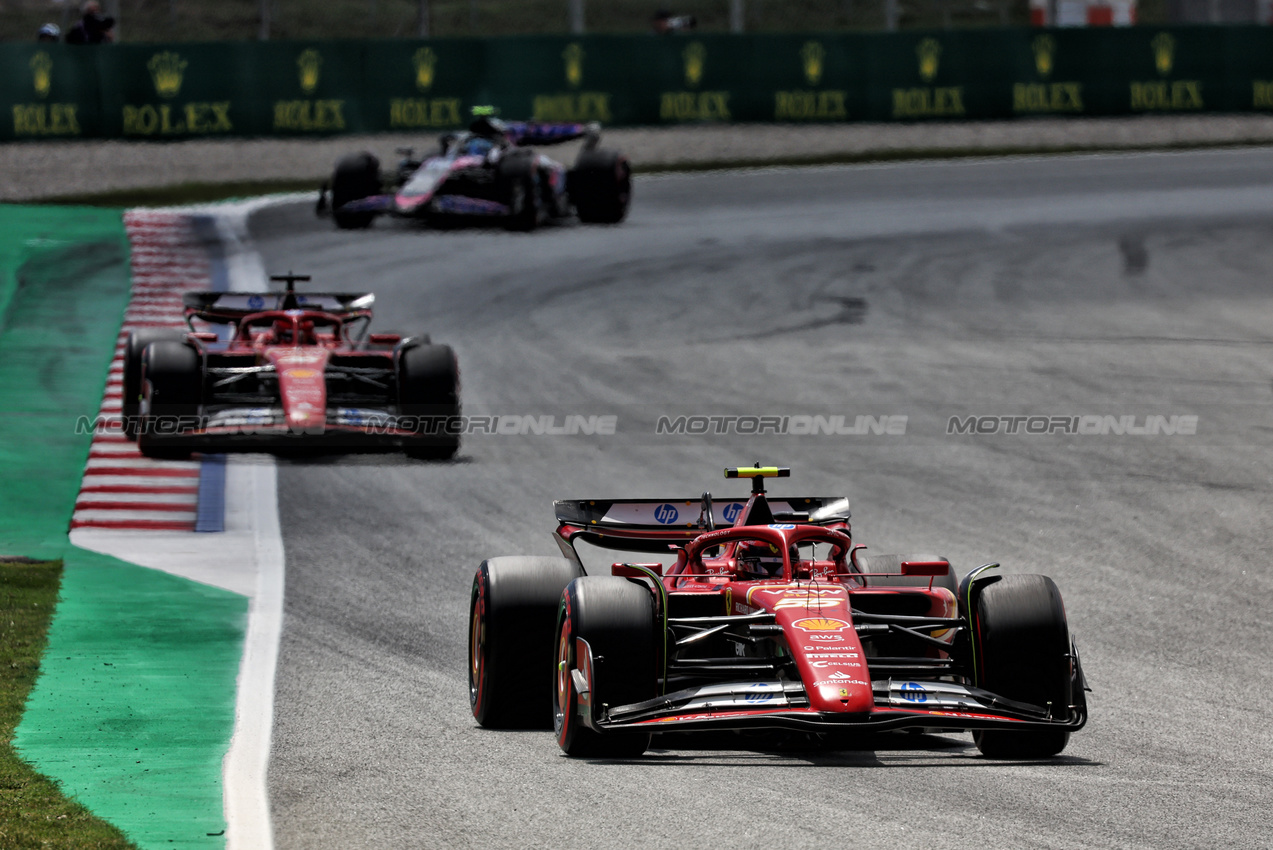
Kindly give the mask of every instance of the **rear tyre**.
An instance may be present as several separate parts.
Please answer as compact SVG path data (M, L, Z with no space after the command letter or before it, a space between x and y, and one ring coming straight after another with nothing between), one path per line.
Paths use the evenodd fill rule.
M452 349L447 345L423 344L407 348L399 354L398 369L399 415L418 419L418 435L403 448L408 456L423 459L449 459L457 453L460 443L455 420L460 414L460 389L458 364Z
M375 220L372 212L340 212L344 204L379 194L381 188L378 159L367 151L356 154L348 155L338 161L331 182L331 205L333 220L339 229L365 229Z
M139 450L145 456L158 459L177 459L189 457L191 450L187 448L176 448L165 444L163 437L177 435L196 424L202 393L202 375L199 355L193 348L180 342L162 341L149 343L143 351L141 372L143 389L144 409L138 441Z
M631 168L626 157L614 151L595 150L582 152L573 168L568 174L567 186L569 195L581 222L607 224L618 223L626 217L631 200Z
M578 565L561 557L500 557L483 561L474 577L470 606L469 673L470 707L477 722L485 728L550 728L552 723L551 667L553 660L553 639L558 604L565 586L583 573Z
M179 342L183 339L183 332L175 329L159 328L148 328L131 331L128 335L125 345L122 381L122 407L123 427L126 438L137 440L140 402L143 389L141 377L142 365L142 355L149 343L162 341Z
M615 707L651 699L657 695L657 651L654 601L649 589L620 577L584 577L571 582L562 595L557 620L556 661L553 695L554 728L559 744L569 757L639 757L650 744L649 734L619 732L600 734L581 723L579 697L571 672L578 667L578 639L586 641L592 650L594 664L591 703L594 716L599 715L603 704Z
M1071 644L1061 593L1051 578L1038 575L1012 575L984 587L975 606L972 627L977 660L977 686L1010 699L1042 707L1051 706L1057 719L1067 716L1072 697ZM994 758L1041 758L1059 754L1068 743L1069 731L1058 729L1038 729L1026 731L985 730L973 732L976 745L983 754Z
M505 203L510 212L505 224L508 230L530 232L536 228L543 213L542 196L539 185L539 173L532 151L513 153L499 162L497 174L505 193Z

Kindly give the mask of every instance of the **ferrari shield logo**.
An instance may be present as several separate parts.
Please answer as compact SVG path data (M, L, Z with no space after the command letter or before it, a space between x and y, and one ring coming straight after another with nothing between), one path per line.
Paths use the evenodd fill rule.
M925 38L918 43L916 50L919 62L919 75L924 82L932 82L938 73L940 57L942 50L941 44L934 38Z
M1034 39L1032 46L1034 54L1036 69L1040 77L1047 78L1052 73L1055 48L1055 40L1049 35L1041 35Z
M51 88L51 73L53 64L51 59L47 53L41 51L32 56L29 64L33 73L33 83L36 95L41 98L47 97Z
M823 63L825 55L825 48L818 41L809 41L804 44L801 50L801 56L804 73L809 85L818 86L823 73Z
M1155 67L1160 75L1165 76L1171 73L1173 67L1175 42L1174 37L1164 32L1155 36L1150 43L1154 56Z
M703 75L706 57L706 49L699 41L688 44L683 52L683 56L685 68L685 79L687 86L694 87L699 86Z
M312 94L318 86L322 61L321 55L315 49L307 49L301 53L297 59L299 81L301 89L305 94Z
M415 86L422 91L427 91L433 85L437 57L434 51L428 47L424 47L417 50L414 54L412 60L415 67Z
M567 83L572 87L577 87L582 83L585 52L578 43L572 43L564 49L562 56L565 63L565 75Z
M148 62L147 67L152 77L157 94L164 98L172 98L178 94L182 85L184 72L188 64L179 54L171 51L165 51L154 55Z

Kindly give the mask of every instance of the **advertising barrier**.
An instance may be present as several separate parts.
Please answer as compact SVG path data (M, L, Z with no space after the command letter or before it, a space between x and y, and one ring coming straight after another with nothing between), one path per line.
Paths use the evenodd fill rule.
M496 104L506 117L644 125L702 122L823 122L988 119L1046 115L1120 115L1140 113L1273 110L1273 28L1255 26L1202 26L1166 28L1011 29L789 35L611 36L307 42L134 44L82 47L54 44L0 44L0 139L81 138L157 139L443 130L462 126L473 104Z

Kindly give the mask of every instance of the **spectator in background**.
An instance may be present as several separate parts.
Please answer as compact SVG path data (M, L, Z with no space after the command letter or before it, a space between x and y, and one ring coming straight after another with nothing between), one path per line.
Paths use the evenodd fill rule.
M70 44L96 44L113 42L113 29L115 22L113 18L101 15L101 3L97 0L88 0L84 3L81 21L69 30L65 41Z
M678 16L665 9L660 9L652 16L652 28L655 34L664 35L695 28L697 24L696 18L691 15L684 15Z
M37 42L56 42L60 41L61 31L57 25L52 23L46 23L39 28L37 35Z

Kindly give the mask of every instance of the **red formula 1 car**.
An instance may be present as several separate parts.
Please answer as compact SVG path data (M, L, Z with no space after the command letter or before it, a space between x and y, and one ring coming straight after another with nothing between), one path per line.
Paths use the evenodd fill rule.
M753 479L751 498L714 504L709 493L700 500L573 500L556 502L556 540L565 557L509 557L488 559L477 569L471 597L470 692L472 712L484 727L553 724L560 747L571 756L638 756L655 733L718 730L795 730L835 740L900 729L971 730L981 752L993 757L1043 757L1058 754L1086 720L1085 682L1057 586L1044 575L998 575L993 564L977 568L957 583L949 562L935 555L867 555L850 537L848 500L822 497L769 498L763 479L788 475L787 469L754 467L726 471L726 477ZM676 553L673 564L615 563L607 575L586 574L575 548L580 541L613 550ZM733 525L715 528L718 516Z
M375 333L363 337L371 321L373 294L297 294L294 284L310 277L289 275L271 277L288 285L283 293L196 292L184 296L189 332L155 328L131 332L126 344L123 383L124 431L138 440L141 452L152 457L185 457L193 451L211 452L310 449L341 451L401 449L416 457L447 458L458 450L459 379L456 358L449 346L432 344L428 337ZM222 332L198 330L221 326Z
M617 223L627 215L631 193L631 170L626 157L617 152L598 149L600 128L596 125L500 121L490 108L478 108L468 132L444 134L436 153L421 160L409 148L395 172L383 176L378 158L366 152L344 156L336 165L331 181L321 188L318 209L321 214L330 207L335 225L342 229L366 228L381 214L427 221L484 220L499 221L512 230L531 231L541 223L575 214L584 223ZM558 144L583 137L585 146L571 169L531 148Z

